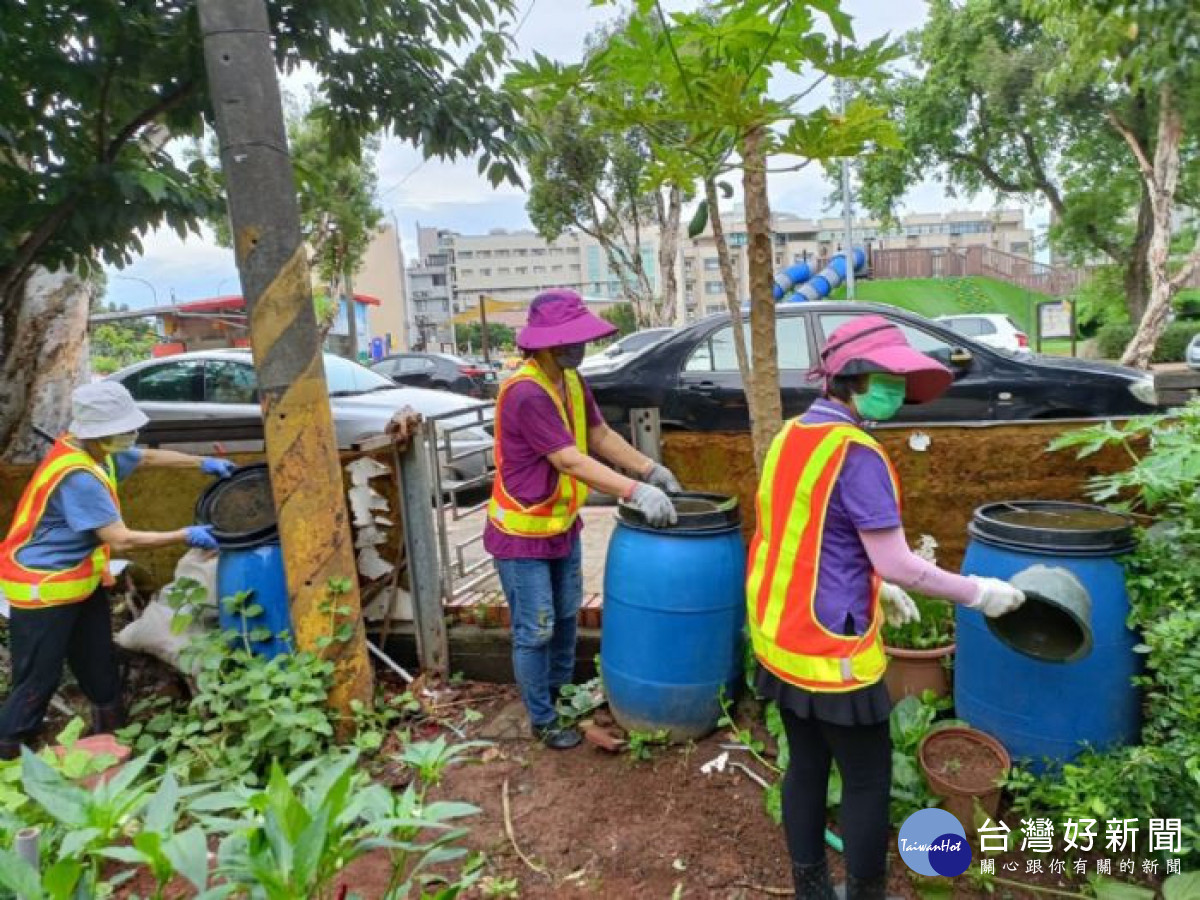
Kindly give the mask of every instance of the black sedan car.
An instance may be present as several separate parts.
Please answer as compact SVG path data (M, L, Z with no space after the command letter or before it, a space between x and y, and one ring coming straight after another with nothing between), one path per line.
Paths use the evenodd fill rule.
M915 348L940 361L955 373L955 381L943 396L931 403L904 406L895 420L914 422L979 421L1125 416L1154 412L1157 401L1152 375L1104 362L1009 353L975 343L938 324L898 308L879 304L826 302L777 306L779 376L785 418L801 414L818 394L820 386L807 377L830 333L854 317L869 314L881 315L898 325ZM748 407L738 367L729 315L713 316L680 331L616 369L587 378L605 418L615 426L626 427L633 408L658 407L663 427L714 431L748 429ZM748 315L743 321L749 345Z
M434 353L406 353L386 357L371 365L372 371L389 378L397 384L431 389L446 390L476 398L483 398L491 395L496 376L493 371L450 354Z

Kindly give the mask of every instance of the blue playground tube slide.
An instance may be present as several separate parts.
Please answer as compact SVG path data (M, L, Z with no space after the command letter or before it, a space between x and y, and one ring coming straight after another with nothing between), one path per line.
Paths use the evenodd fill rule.
M778 273L775 280L774 295L777 302L791 303L795 302L816 301L828 296L831 292L844 282L846 274L845 254L838 254L832 258L829 265L814 275L808 262L797 263ZM865 270L866 254L861 248L854 248L853 255L856 274Z

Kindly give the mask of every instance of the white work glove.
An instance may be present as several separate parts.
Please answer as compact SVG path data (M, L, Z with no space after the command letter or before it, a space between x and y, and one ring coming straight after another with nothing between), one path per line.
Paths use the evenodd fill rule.
M968 576L975 582L979 589L978 597L966 607L976 610L991 618L1002 616L1019 608L1025 601L1024 593L1007 582L996 578L976 576Z
M898 627L920 621L920 613L918 607L906 591L899 587L884 581L880 593L880 601L883 607L885 619L889 626Z
M651 484L638 483L628 502L642 513L647 523L653 527L663 527L677 522L677 515L674 505L664 492Z
M655 462L650 469L643 476L643 481L667 493L682 493L683 489L675 475L667 467Z

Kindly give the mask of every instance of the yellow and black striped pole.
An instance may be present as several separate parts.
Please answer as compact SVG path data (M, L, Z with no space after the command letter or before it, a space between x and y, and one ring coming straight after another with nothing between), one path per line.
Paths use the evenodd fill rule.
M322 653L336 664L335 686L329 703L349 718L351 700L371 700L372 684L357 586L356 564L329 401L282 108L266 5L262 0L198 0L210 94L215 111L236 258L245 297L264 419L266 450L277 511L296 642L300 649ZM354 625L350 640L332 640L340 627L348 622ZM331 596L330 585L349 584L349 591Z

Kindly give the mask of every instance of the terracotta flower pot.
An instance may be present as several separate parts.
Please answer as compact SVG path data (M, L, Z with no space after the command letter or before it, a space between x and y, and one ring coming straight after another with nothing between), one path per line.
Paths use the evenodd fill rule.
M904 649L884 645L889 662L884 678L893 702L898 702L908 696L921 696L925 690L931 690L939 697L948 696L950 691L949 661L953 656L957 645L951 644L943 647L921 650Z
M969 835L976 834L975 808L977 803L985 816L995 820L999 807L1001 793L1000 782L1011 768L1011 758L1003 746L992 736L968 727L949 727L935 730L925 736L918 748L918 760L933 793L943 799L943 807L963 824Z

